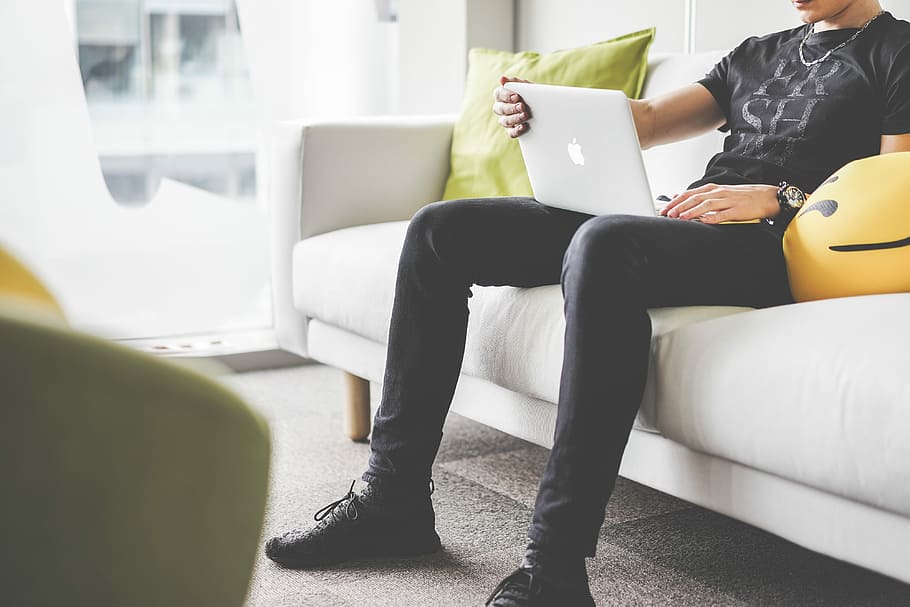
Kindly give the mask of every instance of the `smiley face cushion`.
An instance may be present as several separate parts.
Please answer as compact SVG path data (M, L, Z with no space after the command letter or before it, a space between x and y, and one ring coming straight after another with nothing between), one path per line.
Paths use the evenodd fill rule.
M791 222L784 236L784 249L792 293L797 301L804 301L847 296L910 291L910 151L870 157L852 162L835 173L814 192Z

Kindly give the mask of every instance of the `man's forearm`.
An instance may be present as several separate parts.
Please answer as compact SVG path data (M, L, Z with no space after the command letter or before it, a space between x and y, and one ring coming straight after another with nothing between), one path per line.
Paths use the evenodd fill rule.
M721 126L725 122L725 117L710 92L700 84L692 84L663 95L641 100L629 100L641 147L645 149L659 145L694 137Z

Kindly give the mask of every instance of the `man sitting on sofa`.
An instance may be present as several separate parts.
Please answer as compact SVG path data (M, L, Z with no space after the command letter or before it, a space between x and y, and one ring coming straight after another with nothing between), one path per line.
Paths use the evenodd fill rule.
M369 467L362 477L369 485L320 511L316 525L269 540L267 556L286 567L311 568L367 556L386 557L427 553L440 548L431 501L431 469L462 363L471 285L530 287L561 283L565 300L566 334L554 443L536 501L526 553L518 569L501 582L487 603L499 606L592 605L584 559L594 555L598 534L645 384L651 335L648 307L696 305L772 306L792 302L781 244L783 230L808 193L848 161L881 153L910 151L910 24L883 11L878 0L792 0L805 26L744 41L699 82L656 98L630 102L642 147L673 142L717 128L730 129L723 151L712 158L703 177L670 201L659 217L597 216L547 207L530 198L458 200L427 205L411 219L400 260L381 404L373 426ZM494 111L512 138L529 130L530 108L503 85L495 91ZM758 219L759 223L723 224Z

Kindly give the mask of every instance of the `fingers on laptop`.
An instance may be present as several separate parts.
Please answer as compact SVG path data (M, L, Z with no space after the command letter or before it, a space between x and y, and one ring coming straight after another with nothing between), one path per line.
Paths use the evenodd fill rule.
M499 124L507 128L517 126L527 121L529 117L523 108L524 104L514 104L514 109L511 111L499 113Z
M508 134L513 138L522 134L528 130L527 120L531 117L530 109L520 96L504 87L510 82L529 82L525 80L502 76L499 81L503 86L496 88L493 94L494 98L493 111L498 117L500 125L507 129Z
M697 204L691 198L709 192L718 186L714 184L707 184L702 186L688 190L678 195L674 195L672 198L661 211L660 214L671 217L675 217Z
M507 131L508 135L512 138L516 138L525 133L529 128L525 122L514 127L508 128Z
M518 110L518 112L508 115L500 115L499 120L500 125L506 129L510 137L517 137L527 131L529 127L527 121L530 117L526 111Z

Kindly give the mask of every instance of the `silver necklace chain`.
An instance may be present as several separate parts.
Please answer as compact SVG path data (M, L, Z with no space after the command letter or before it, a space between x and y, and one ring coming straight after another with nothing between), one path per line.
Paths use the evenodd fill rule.
M814 23L809 26L807 33L799 45L799 57L804 66L810 67L823 62L829 58L833 53L839 50L857 38L861 34L877 19L884 14L885 11L881 11L867 22L856 32L846 40L828 51L821 57L812 61L806 61L804 54L804 48L807 41L814 32Z

